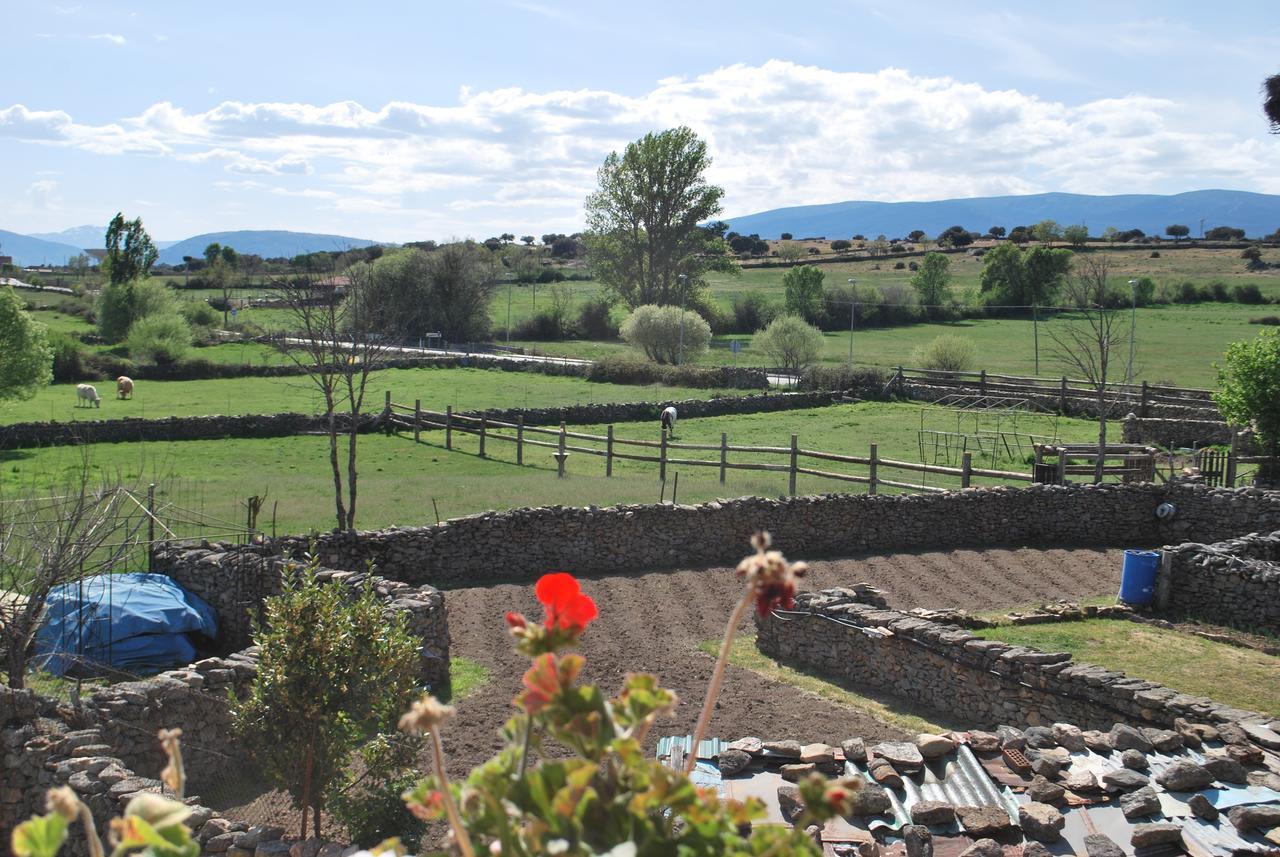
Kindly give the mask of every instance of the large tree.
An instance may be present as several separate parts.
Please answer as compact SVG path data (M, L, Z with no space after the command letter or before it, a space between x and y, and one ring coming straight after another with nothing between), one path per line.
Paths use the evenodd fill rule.
M1003 242L985 253L980 280L980 290L989 304L1000 306L1021 307L1043 306L1052 303L1055 299L1071 263L1072 253L1067 250L1039 246L1025 252L1012 242Z
M785 306L788 313L799 317L808 323L813 323L822 317L823 311L823 291L824 273L815 265L804 265L790 268L782 278L785 291Z
M157 249L143 226L141 217L127 222L121 213L117 213L108 226L105 237L106 253L102 267L107 282L113 284L127 283L146 275L159 256Z
M937 316L941 307L951 301L949 259L943 253L929 252L923 258L921 265L911 279L911 284L927 317L932 318Z
M1254 340L1236 342L1229 345L1225 355L1224 365L1217 367L1220 391L1214 394L1215 401L1225 420L1233 424L1251 426L1269 455L1274 456L1280 455L1280 335L1274 330L1261 332Z
M714 231L698 226L720 212L724 190L706 181L705 174L711 163L705 143L689 128L681 127L648 135L628 145L622 154L611 153L598 171L598 189L588 196L584 209L589 230L588 256L597 277L628 306L677 304L704 285L703 276L708 270L730 266L722 241Z
M24 303L11 287L0 288L0 400L31 398L39 389L51 383L53 354L47 342L45 326L34 321L26 309Z
M387 253L373 263L365 304L369 310L369 329L382 336L414 342L428 333L438 333L447 341L463 342L484 339L489 335L489 305L497 284L498 257L472 241L443 245L430 252L413 247ZM520 247L519 254L533 267L539 259L531 252ZM537 273L530 273L528 278L531 282Z

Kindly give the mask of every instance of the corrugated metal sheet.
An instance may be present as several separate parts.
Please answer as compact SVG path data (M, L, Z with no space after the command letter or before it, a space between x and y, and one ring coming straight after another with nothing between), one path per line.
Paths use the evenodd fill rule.
M670 756L673 747L678 746L687 753L692 743L692 734L682 736L666 736L658 740L656 755L659 759ZM727 743L718 738L704 738L699 744L697 757L701 760L712 759L718 756Z
M1243 838L1223 816L1217 823L1207 822L1193 817L1177 821L1181 824L1184 838L1192 852L1199 850L1217 857L1225 857L1244 852L1263 852L1276 849L1274 845L1253 834Z

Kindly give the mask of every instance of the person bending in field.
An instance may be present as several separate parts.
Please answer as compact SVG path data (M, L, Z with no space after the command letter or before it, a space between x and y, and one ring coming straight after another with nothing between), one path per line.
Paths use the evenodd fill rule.
M677 418L677 412L675 406L668 406L662 411L660 416L662 429L666 430L669 437L673 437Z

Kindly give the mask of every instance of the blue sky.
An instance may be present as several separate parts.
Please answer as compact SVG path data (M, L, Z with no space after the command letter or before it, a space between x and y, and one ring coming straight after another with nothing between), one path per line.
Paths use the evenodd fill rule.
M729 216L780 206L858 199L901 200L1049 191L1167 193L1213 187L1280 193L1280 138L1268 134L1258 95L1262 78L1280 71L1280 26L1273 2L1241 2L1226 8L1192 2L1037 4L896 2L782 3L428 2L119 2L5 0L5 56L0 68L0 228L32 233L105 222L118 210L143 217L153 235L166 240L222 229L282 228L397 241L576 230L602 157L647 131L687 123L708 140Z

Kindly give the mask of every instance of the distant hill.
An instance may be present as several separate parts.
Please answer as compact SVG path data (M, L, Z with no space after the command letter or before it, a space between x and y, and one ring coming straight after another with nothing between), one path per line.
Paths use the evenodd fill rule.
M0 230L0 255L12 256L16 265L27 266L47 264L54 265L66 264L67 259L83 252L83 248L69 244L51 241L4 230Z
M67 228L59 232L41 233L28 233L29 237L51 242L67 244L85 249L95 249L104 247L106 226L99 227L90 225Z
M1251 238L1280 230L1280 195L1224 190L1203 190L1171 195L1130 195L1100 196L1060 193L892 203L860 201L782 208L726 219L733 231L774 239L786 231L797 237L849 238L853 235L903 237L918 228L933 236L956 224L971 231L984 232L992 226L1011 228L1051 218L1063 225L1084 223L1097 236L1109 225L1122 230L1134 228L1163 236L1166 225L1187 224L1193 237L1199 236L1202 217L1205 230L1221 225L1242 228Z
M161 250L158 261L168 264L181 264L184 256L201 257L205 248L212 242L232 247L240 254L256 254L264 258L289 257L312 252L343 250L366 247L381 242L330 234L320 234L275 230L242 230L238 231L208 233L181 240Z

